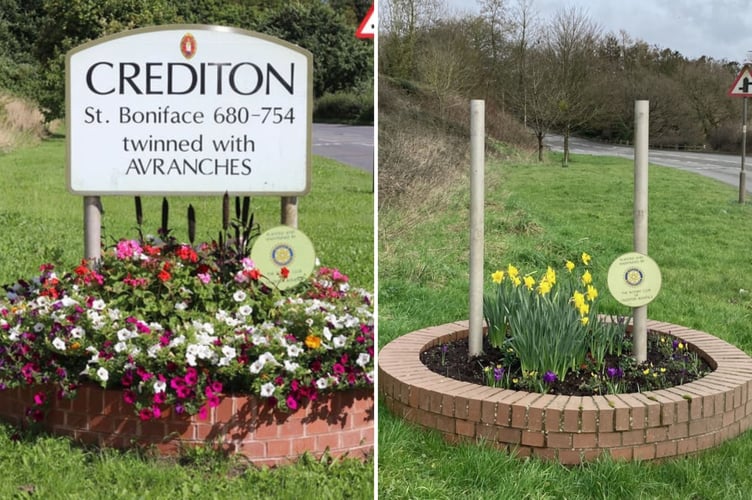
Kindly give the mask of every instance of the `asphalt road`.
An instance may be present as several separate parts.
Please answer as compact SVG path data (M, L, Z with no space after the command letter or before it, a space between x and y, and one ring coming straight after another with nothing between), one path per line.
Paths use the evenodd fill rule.
M321 156L333 159L356 167L371 173L374 171L374 128L370 126L353 126L334 124L320 124L314 123L312 133L312 153Z
M672 167L706 176L734 186L739 187L739 176L741 160L740 156L710 153L688 152L650 149L648 156L649 163ZM634 147L599 143L577 138L570 138L570 153L602 156L613 156L634 159ZM554 151L563 151L563 136L551 135L545 138L544 143ZM748 156L745 161L746 183L746 191L752 193L752 158Z

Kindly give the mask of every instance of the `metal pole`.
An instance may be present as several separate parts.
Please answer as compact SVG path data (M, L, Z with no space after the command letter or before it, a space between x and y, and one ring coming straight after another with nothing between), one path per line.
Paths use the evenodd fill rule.
M102 210L101 199L97 196L86 196L83 198L84 220L84 257L89 263L91 267L96 266L101 257L101 230Z
M483 288L484 244L484 155L485 141L484 108L485 102L481 100L471 100L471 161L470 184L470 261L469 304L469 357L477 356L482 353L483 337Z
M281 197L281 224L290 226L297 229L298 223L297 197Z
M741 156L741 167L739 181L739 203L742 204L745 202L746 186L746 178L745 165L746 149L747 121L748 99L747 97L743 97L742 135Z
M646 255L648 251L648 159L649 131L649 100L639 100L635 102L634 175L634 251ZM647 359L647 305L633 308L633 322L634 357L638 363L643 362Z

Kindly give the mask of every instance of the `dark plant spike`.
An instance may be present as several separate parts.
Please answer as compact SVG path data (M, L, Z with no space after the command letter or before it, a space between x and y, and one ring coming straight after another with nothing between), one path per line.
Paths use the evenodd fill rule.
M230 218L229 210L230 212L229 201L229 195L226 191L223 197L222 214L222 225L223 231L227 231L229 226Z
M241 220L244 227L247 223L249 214L250 204L250 197L248 196L244 196L243 199L242 213Z
M190 244L193 246L195 240L196 224L196 219L194 207L189 203L188 210L188 236Z
M162 210L161 227L160 231L163 238L166 238L168 234L169 210L169 205L167 199L163 197L162 206Z
M241 217L240 199L236 195L235 200L235 218L239 220Z
M141 200L140 196L135 196L135 201L136 221L138 226L141 227L143 223L143 213Z

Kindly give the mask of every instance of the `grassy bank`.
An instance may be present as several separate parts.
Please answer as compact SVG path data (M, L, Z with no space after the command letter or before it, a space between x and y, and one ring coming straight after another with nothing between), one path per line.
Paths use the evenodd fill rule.
M624 463L605 460L571 469L533 459L521 461L482 445L447 446L436 433L423 431L397 420L380 405L379 422L379 493L385 498L699 498L746 498L752 482L747 472L752 464L752 436L749 432L719 448L697 456L656 463ZM561 168L556 154L549 164L488 164L486 171L486 234L485 276L510 263L529 269L561 264L585 251L593 257L596 286L606 294L606 270L615 257L632 249L633 171L629 160L575 156L569 168ZM661 268L664 288L648 309L650 318L684 325L709 332L752 354L752 280L748 250L752 241L752 206L736 204L735 188L702 177L664 167L649 167L649 252ZM431 196L431 204L379 213L379 343L381 347L400 335L424 327L467 318L468 298L469 195L466 178L452 189ZM605 304L608 312L627 312L611 299Z
M352 498L373 499L373 461L344 460L335 462L304 460L295 465L274 470L258 470L241 458L226 458L205 449L187 451L179 458L161 459L151 457L149 450L122 453L110 450L83 449L62 438L18 435L15 429L0 424L0 464L7 473L0 487L0 498L13 498L30 494L44 498L301 498L306 497L328 499ZM19 149L0 156L0 171L4 179L0 191L0 223L4 237L0 239L0 284L35 276L41 263L53 262L62 270L68 270L79 263L83 254L83 206L81 198L66 191L64 138L47 139L36 147ZM312 240L322 265L337 267L350 276L354 285L373 289L373 197L370 174L317 156L313 166L312 193L299 199L299 226ZM170 225L178 238L187 241L186 209L190 202L195 206L197 215L197 242L215 239L221 226L221 197L171 197L170 202ZM109 245L122 237L137 237L133 198L109 196L101 198L104 208L103 233ZM252 206L262 230L279 225L279 198L255 197ZM155 235L161 219L161 197L144 198L144 228Z

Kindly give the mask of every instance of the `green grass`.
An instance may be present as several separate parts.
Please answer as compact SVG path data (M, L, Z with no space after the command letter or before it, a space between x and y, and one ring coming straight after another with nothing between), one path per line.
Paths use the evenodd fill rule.
M0 424L0 464L5 472L0 486L0 498L21 498L26 497L52 499L90 498L129 499L137 498L170 499L222 498L227 499L262 499L275 498L295 500L302 498L340 499L351 498L367 500L373 498L373 463L350 459L331 462L320 461L304 456L295 465L273 469L256 469L240 458L226 458L206 449L201 449L186 453L179 460L150 457L142 452L90 449L73 446L68 439L44 436L34 436L14 439L13 429Z
M0 498L17 498L31 493L38 498L275 498L373 499L373 460L363 462L354 459L338 460L332 463L303 459L294 465L271 470L257 470L240 458L225 458L206 449L186 453L178 460L158 459L142 453L83 449L63 438L34 436L12 441L14 429L0 424L0 467L5 472L0 487ZM65 142L61 137L45 141L37 147L20 149L0 156L0 171L4 179L0 191L0 284L35 276L41 263L54 262L66 270L79 263L83 255L83 198L69 194L65 186ZM373 222L373 196L369 174L327 159L314 157L311 194L298 198L299 226L312 240L322 265L337 267L350 276L354 285L372 289L374 281ZM195 206L198 220L197 241L215 239L221 224L221 197L170 197L170 225L178 238L187 241L186 209L190 202ZM122 237L136 238L133 197L104 197L103 234L110 243ZM279 198L255 197L251 203L263 231L279 224ZM148 197L144 199L145 229L155 234L161 220L161 197Z
M395 418L381 404L379 408L379 493L385 498L745 498L751 488L752 432L698 456L653 463L624 463L605 460L571 469L533 459L519 461L483 445L448 446L436 433L422 430ZM575 156L569 168L560 168L556 155L550 163L513 165L490 163L486 167L485 275L512 262L527 269L558 265L587 251L593 256L595 285L605 294L608 265L618 256L633 249L633 169L631 161L599 157ZM649 254L661 266L663 289L647 309L650 318L679 324L709 332L752 354L752 278L749 251L752 240L752 205L738 205L736 188L703 177L665 167L651 166L649 176ZM379 219L379 346L415 329L467 318L468 298L469 192L464 182L437 204L412 208L410 213L381 211ZM628 312L611 298L603 302L607 312Z
M0 225L4 230L4 237L0 239L0 284L12 282L19 278L33 276L40 264L50 261L70 266L79 263L83 255L83 198L67 192L65 177L65 142L62 137L45 141L38 147L21 149L0 157L0 171L3 175L2 192L0 199ZM368 288L373 288L373 196L369 174L328 159L315 156L313 164L312 191L298 201L298 226L312 240L322 265L338 267L351 277L352 283ZM170 204L170 226L177 238L187 242L187 208L189 203L194 205L197 215L197 241L210 241L216 238L221 225L221 196L201 197L168 197ZM103 236L108 244L123 238L137 237L133 197L128 196L103 196ZM252 207L262 230L277 226L280 220L280 203L278 197L253 197ZM161 197L144 197L144 229L155 235L161 220Z

